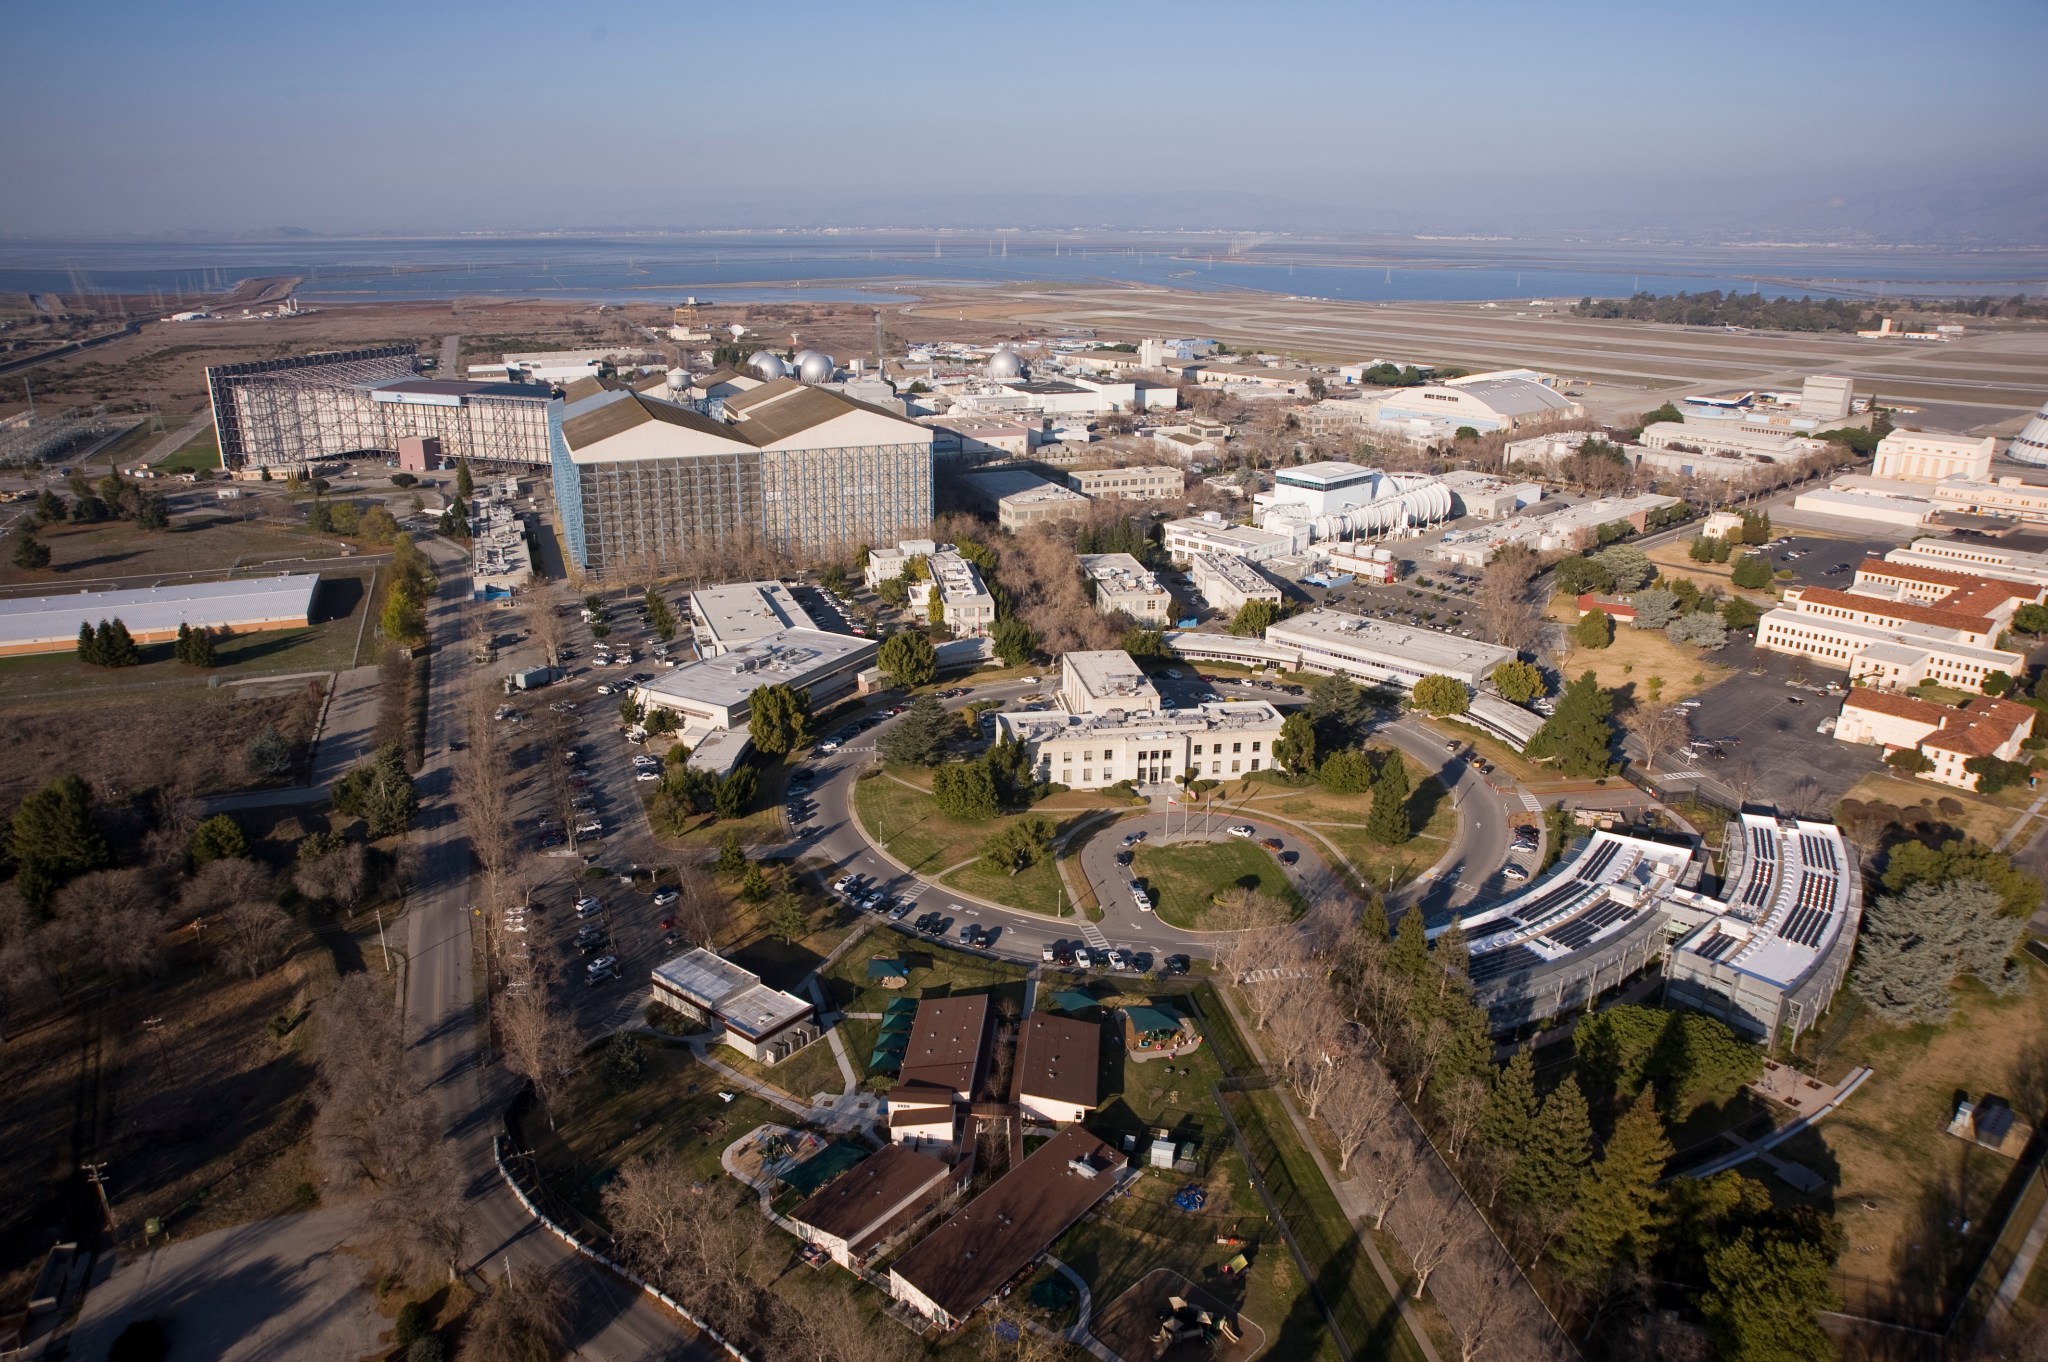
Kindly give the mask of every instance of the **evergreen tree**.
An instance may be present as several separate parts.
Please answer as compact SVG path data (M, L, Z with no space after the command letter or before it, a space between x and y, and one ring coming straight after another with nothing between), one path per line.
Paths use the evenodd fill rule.
M1412 815L1408 805L1411 789L1404 761L1398 751L1386 753L1373 784L1373 799L1366 826L1367 835L1379 844L1391 846L1406 843L1413 835Z
M1751 1233L1706 1255L1709 1289L1700 1296L1700 1309L1707 1322L1716 1357L1732 1362L1822 1362L1835 1356L1834 1346L1815 1318L1816 1311L1840 1307L1829 1277L1827 1256L1809 1244L1765 1239Z
M1578 1195L1591 1154L1591 1127L1588 1106L1575 1078L1568 1076L1542 1103L1520 1160L1510 1177L1505 1190L1512 1203L1533 1208L1557 1209L1570 1206Z
M1413 689L1414 706L1439 717L1465 713L1469 707L1470 696L1466 685L1454 677L1443 674L1433 674L1420 677Z
M48 567L51 560L51 551L37 536L33 527L24 527L18 536L12 560L16 567L28 571L38 571Z
M76 648L77 656L83 661L92 665L100 665L100 656L97 636L91 625L81 622Z
M810 740L811 707L808 689L794 688L784 682L756 689L750 699L749 732L756 750L770 756L782 755L804 745Z
M1495 1080L1479 1132L1481 1139L1490 1146L1519 1154L1530 1142L1540 1107L1534 1083L1533 1059L1528 1049L1517 1049Z
M1758 554L1748 553L1735 563L1731 575L1733 586L1749 590L1759 590L1768 586L1772 579L1772 570L1767 559Z
M750 902L758 902L767 897L770 887L766 877L758 863L749 863L743 875L740 888L741 897Z
M1577 1200L1577 1212L1558 1253L1559 1263L1569 1275L1588 1283L1604 1279L1621 1261L1646 1261L1655 1248L1655 1229L1663 1199L1658 1183L1673 1152L1653 1099L1647 1095L1632 1102L1621 1114L1601 1156L1585 1178Z
M1371 787L1374 779L1372 765L1364 753L1355 748L1345 748L1333 753L1323 761L1317 773L1319 780L1325 788L1336 794L1345 795L1359 793Z
M908 689L926 684L933 680L937 672L936 652L931 640L921 632L907 631L892 635L882 643L877 656L878 664L894 685Z
M1279 618L1279 609L1273 603L1263 600L1248 600L1239 608L1228 627L1230 634L1245 637L1262 637L1266 629Z
M11 819L7 849L16 866L15 882L26 905L40 913L46 909L55 890L75 875L106 866L111 858L106 842L92 821L90 790L78 775L65 775L24 798Z
M94 632L90 661L97 665L110 668L133 666L140 662L139 649L122 619L101 620Z
M247 839L239 826L230 815L218 814L200 823L194 830L189 847L189 854L195 866L202 865L214 860L245 857L248 853Z
M469 500L474 495L474 480L467 459L465 457L458 460L456 475L456 495L463 501Z
M749 863L737 831L728 830L721 840L715 868L719 874L734 875L743 873Z
M1427 979L1432 969L1423 916L1420 910L1412 908L1403 914L1395 928L1392 945L1388 957L1388 965L1396 974L1413 984L1420 985Z
M934 774L932 790L934 801L941 812L956 819L980 822L996 817L999 807L996 783L988 763L980 761L950 763L940 766Z
M1500 663L1494 669L1490 678L1494 686L1504 699L1516 704L1525 704L1543 693L1544 685L1541 671L1532 663L1516 660Z
M877 741L877 750L886 760L906 764L935 765L943 758L946 744L961 732L960 720L951 713L932 695L918 695L899 722Z
M996 621L990 632L991 645L998 659L1006 666L1021 666L1026 664L1036 655L1040 642L1038 634L1022 621L1012 616L1005 615Z
M1569 776L1597 776L1609 773L1609 754L1615 731L1611 719L1612 695L1599 687L1595 673L1588 671L1567 686L1553 713L1526 748L1526 755L1532 759L1550 759L1555 769Z
M1582 616L1572 632L1574 641L1579 647L1596 650L1608 647L1612 642L1614 630L1612 618L1599 608L1595 606Z
M1300 776L1316 768L1316 732L1310 717L1304 712L1297 710L1287 715L1283 721L1281 732L1274 749L1274 757L1277 764L1293 775Z
M718 780L713 796L713 810L718 817L728 819L738 818L749 810L758 792L758 776L753 765L741 764Z

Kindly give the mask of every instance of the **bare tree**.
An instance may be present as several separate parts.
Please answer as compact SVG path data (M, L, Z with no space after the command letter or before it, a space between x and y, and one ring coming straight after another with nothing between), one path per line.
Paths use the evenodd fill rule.
M547 666L559 665L565 631L563 619L557 612L558 603L555 592L546 587L537 587L529 591L523 613L530 639L541 651Z
M294 922L276 903L260 900L247 900L231 905L217 915L215 923L215 939L220 960L231 972L253 978L280 962L294 934Z
M1405 1027L1399 1051L1401 1066L1414 1081L1413 1101L1419 1102L1431 1076L1455 1037L1451 1026L1441 1017L1431 1016L1418 1026Z
M1376 1193L1374 1224L1376 1229L1383 1227L1388 1216L1415 1175L1423 1166L1427 1156L1426 1148L1404 1129L1395 1131L1391 1137L1373 1150L1364 1165Z
M493 1016L497 1026L503 1058L509 1069L532 1083L537 1101L547 1111L551 1130L555 1127L557 1103L563 1088L580 1066L580 1051L572 1022L552 1000L544 977L529 981L525 987L505 992L496 1003Z
M323 901L344 912L352 912L368 884L367 851L361 843L348 843L325 854L299 862L294 873L294 885L304 897Z
M74 937L63 946L78 965L99 970L116 979L129 979L156 973L161 968L164 921L164 899L158 879L137 867L93 872L77 878L58 891L53 904L58 924L64 924Z
M1346 1172L1359 1150L1377 1137L1394 1117L1397 1097L1375 1063L1365 1062L1349 1066L1341 1071L1323 1106L1323 1118L1337 1146L1340 1173Z
M1689 723L1686 711L1673 704L1661 702L1647 702L1637 706L1629 724L1629 728L1643 752L1645 769L1653 771L1662 758L1686 740L1689 734Z
M1488 1086L1477 1077L1466 1075L1450 1084L1438 1103L1438 1114L1443 1123L1450 1157L1457 1159L1476 1130L1487 1109L1489 1098Z
M1549 1345L1550 1331L1544 1328L1531 1291L1513 1265L1487 1245L1475 1245L1465 1252L1453 1253L1439 1268L1437 1300L1444 1305L1443 1314L1458 1341L1460 1362L1485 1362L1492 1358L1543 1358L1555 1355L1557 1349ZM1534 1338L1545 1340L1536 1350L1528 1346Z
M1535 643L1538 626L1538 613L1527 598L1529 585L1539 565L1536 555L1528 549L1509 547L1495 554L1483 571L1476 599L1479 622L1490 641L1520 651L1528 651Z
M1311 982L1301 989L1293 1004L1275 1014L1272 1032L1284 1055L1283 1072L1309 1120L1316 1119L1325 1099L1347 1069L1369 1062L1359 1053L1345 1023L1330 1000L1327 990Z
M1457 1206L1448 1213L1419 1217L1426 1222L1415 1227L1417 1232L1403 1244L1409 1249L1416 1276L1411 1289L1413 1299L1421 1299L1431 1277L1453 1254L1461 1252L1484 1237L1483 1222L1465 1206Z
M556 1272L530 1269L514 1271L509 1270L471 1314L464 1330L460 1356L463 1362L527 1362L543 1362L561 1355L567 1333L569 1294Z

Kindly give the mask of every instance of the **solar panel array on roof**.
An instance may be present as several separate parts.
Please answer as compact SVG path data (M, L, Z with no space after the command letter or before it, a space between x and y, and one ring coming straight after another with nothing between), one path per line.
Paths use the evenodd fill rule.
M1537 952L1526 946L1519 944L1475 955L1470 960L1468 976L1472 983L1480 983L1508 974L1532 968L1545 963L1545 958Z
M1717 961L1733 948L1741 943L1741 938L1725 932L1715 932L1693 949L1694 953L1704 958Z
M1818 947L1833 916L1833 900L1838 877L1822 871L1809 870L1802 873L1795 908L1778 934L1785 939L1809 948Z
M1577 873L1577 879L1583 882L1594 882L1615 858L1621 849L1621 843L1611 841L1603 844L1589 857L1586 864L1581 867Z
M1549 940L1566 949L1576 951L1588 944L1607 927L1627 921L1637 915L1638 907L1616 900L1610 899L1558 928L1546 934Z
M1772 829L1751 827L1748 832L1750 855L1750 879L1742 895L1742 904L1747 907L1761 907L1769 900L1777 858L1776 835Z

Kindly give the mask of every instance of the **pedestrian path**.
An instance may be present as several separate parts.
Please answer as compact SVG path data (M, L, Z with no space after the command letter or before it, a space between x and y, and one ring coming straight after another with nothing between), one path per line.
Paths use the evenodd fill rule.
M2044 805L2048 803L2048 793L2044 793L2035 799L2023 813L2007 828L1994 845L1994 851L2004 852L2011 846L2019 835L2040 812Z
M1091 949L1106 950L1111 946L1109 940L1096 924L1084 918L1080 921L1079 928L1082 939Z
M1530 813L1542 813L1542 803L1527 789L1518 789L1519 800Z

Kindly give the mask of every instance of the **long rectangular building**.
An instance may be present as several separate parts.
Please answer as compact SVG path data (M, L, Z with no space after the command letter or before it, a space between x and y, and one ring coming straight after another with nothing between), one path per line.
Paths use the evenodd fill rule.
M119 619L138 643L151 644L175 640L179 626L240 633L309 626L320 577L315 573L136 589L72 593L0 599L0 655L70 652L75 649L81 627L96 627L100 621Z
M1976 691L1990 672L2024 673L2026 655L1997 646L2020 604L2040 600L2042 588L1915 564L1872 560L1860 566L1853 589L1845 591L1817 587L1787 588L1783 605L1767 613L1758 626L1758 648L1806 656L1831 669L1846 671L1853 682L1888 689L1906 688L1927 680Z
M227 469L302 468L329 457L396 454L400 441L412 436L436 440L446 459L540 467L549 462L549 417L554 405L553 389L543 383L469 382L419 377L416 348L401 345L209 367L206 378L224 465Z
M1265 643L1291 653L1296 669L1342 674L1365 682L1391 682L1409 690L1423 675L1447 674L1475 689L1487 681L1498 664L1516 659L1516 650L1430 629L1417 628L1327 609L1315 609L1271 625L1266 632Z
M560 410L552 439L555 491L568 557L578 571L598 579L623 571L669 569L714 561L733 549L757 546L794 558L821 558L849 552L855 545L893 542L928 525L932 514L932 431L893 413L792 379L780 379L723 400L721 420L678 403L630 390L598 391Z

